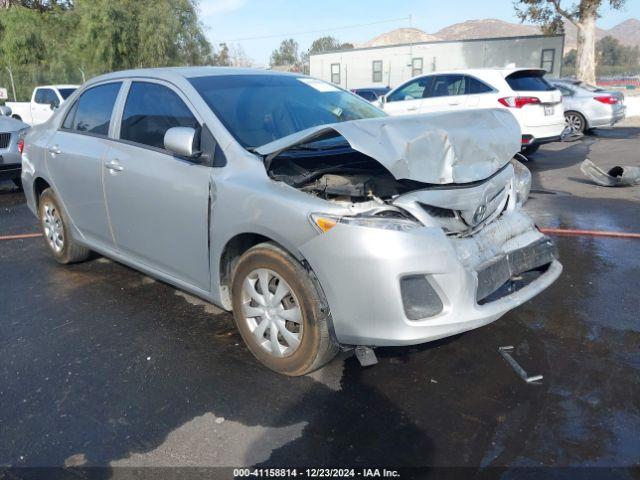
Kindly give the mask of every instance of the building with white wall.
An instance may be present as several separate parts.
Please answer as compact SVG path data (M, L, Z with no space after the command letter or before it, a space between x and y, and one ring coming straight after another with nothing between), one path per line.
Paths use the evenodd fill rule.
M542 68L546 69L551 77L560 77L564 39L563 35L536 35L528 36L491 38L449 41L437 41L361 48L310 55L310 75L350 89L355 88L377 86L389 86L393 88L414 76L431 72L472 68L516 66Z

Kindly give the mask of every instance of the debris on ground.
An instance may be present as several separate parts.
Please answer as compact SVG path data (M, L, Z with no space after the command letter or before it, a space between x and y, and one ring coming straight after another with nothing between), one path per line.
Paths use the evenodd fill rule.
M543 375L529 376L526 372L516 361L511 355L510 353L514 350L514 346L504 346L498 348L499 352L505 359L514 370L525 382L529 383L533 383L541 381L543 379Z
M581 171L594 182L598 185L608 187L631 186L640 184L640 167L628 166L616 166L611 168L607 173L588 159L585 159L580 166Z
M585 136L582 132L577 132L573 131L568 127L561 133L560 140L562 142L573 142L579 140Z

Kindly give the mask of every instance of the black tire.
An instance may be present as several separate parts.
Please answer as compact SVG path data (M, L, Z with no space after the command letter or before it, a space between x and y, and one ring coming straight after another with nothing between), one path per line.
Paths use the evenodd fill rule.
M39 216L46 244L56 261L62 264L67 264L81 262L87 259L90 254L90 250L76 243L70 233L69 223L63 211L60 207L54 192L49 188L43 191L39 199ZM55 223L57 230L62 232L62 236L59 247L54 246L53 236L60 241L60 237L56 235L48 235L47 230L49 224ZM55 222L51 222L51 218L56 218ZM49 223L46 222L49 217Z
M22 121L22 118L18 115L12 115L11 117L14 119L21 121Z
M527 146L523 147L522 152L527 157L532 155L536 153L540 147L540 145L538 144L533 144L535 145Z
M332 359L338 353L338 346L331 337L329 329L330 320L326 300L312 277L292 255L273 243L262 243L251 248L241 256L234 270L232 282L232 297L234 318L238 329L251 353L267 367L279 373L291 376L305 375L321 367ZM301 315L301 332L298 346L287 356L276 356L265 349L273 348L271 334L272 330L268 326L263 329L265 333L257 337L250 328L249 321L245 313L245 306L253 302L246 294L245 280L250 279L254 272L267 270L277 275L281 279L273 278L274 283L268 282L270 291L275 291L282 278L290 289L293 295L284 298L278 307L284 308L285 301L289 299L290 304L299 307ZM266 317L248 317L255 321L260 318L258 325L268 321ZM253 285L258 293L263 294L258 279ZM259 341L266 342L268 347L262 347ZM276 339L284 338L278 332ZM298 327L299 323L292 323L293 327Z
M21 179L20 177L16 177L12 179L12 180L14 184L18 189L22 190L22 184Z
M565 127L571 127L571 133L579 133L584 134L588 129L588 125L584 116L578 112L574 111L566 111L564 115L565 115Z

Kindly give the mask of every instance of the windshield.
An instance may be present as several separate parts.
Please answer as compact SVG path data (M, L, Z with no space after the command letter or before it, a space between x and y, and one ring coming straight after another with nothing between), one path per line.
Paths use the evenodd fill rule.
M310 127L351 120L380 117L387 115L366 101L331 84L311 78L285 75L259 74L247 75L223 75L192 78L188 79L208 105L238 142L246 148L254 148Z
M77 89L75 88L59 88L58 90L63 99L65 100Z

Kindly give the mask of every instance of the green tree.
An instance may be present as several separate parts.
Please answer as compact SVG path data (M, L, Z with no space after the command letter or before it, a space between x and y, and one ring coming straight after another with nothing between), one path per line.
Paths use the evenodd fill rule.
M596 64L595 51L595 24L602 6L606 3L613 9L621 9L626 0L579 0L569 5L563 5L563 0L517 0L514 4L517 14L522 21L532 21L541 25L549 33L562 31L564 19L576 27L578 40L577 51L576 74L577 78L588 83L595 83L595 68Z
M324 36L313 41L309 50L309 55L314 54L327 52L339 50L345 50L354 48L353 44L349 43L342 43L334 37L330 36Z
M571 69L575 71L577 55L577 51L576 49L572 49L564 56L563 63L563 67L565 67Z
M213 65L218 66L231 66L232 64L229 53L229 49L226 43L221 43L219 51L213 55Z
M299 45L294 39L288 39L282 41L278 49L274 50L271 55L270 62L270 66L289 66L293 69L298 69L300 66Z
M212 50L197 15L196 0L0 0L0 86L8 87L10 83L6 66L12 70L19 99L26 99L35 85L45 83L80 83L85 71L87 77L119 69L178 65L194 65L209 64L213 62Z
M597 57L597 62L599 66L626 67L638 67L640 52L638 46L632 47L623 45L615 38L611 36L606 36L598 41L596 45Z

